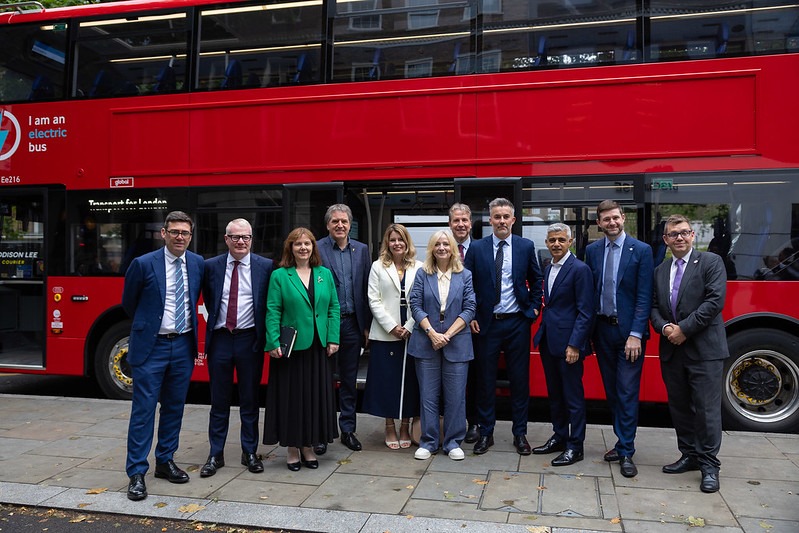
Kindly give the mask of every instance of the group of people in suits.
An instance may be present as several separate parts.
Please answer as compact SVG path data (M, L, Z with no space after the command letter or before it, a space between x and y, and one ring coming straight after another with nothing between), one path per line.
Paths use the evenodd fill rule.
M550 464L561 467L582 460L586 421L582 379L584 357L596 352L617 441L603 459L619 463L622 476L638 475L633 459L641 375L650 322L660 337L660 361L681 458L662 469L668 474L702 470L701 491L717 492L721 433L721 373L728 352L722 318L726 281L722 258L693 249L694 233L687 218L674 214L665 221L663 240L673 256L655 268L650 246L624 233L625 214L619 204L608 199L597 206L597 224L605 236L587 247L583 263L569 250L573 240L568 224L549 225L545 244L553 259L542 273L532 241L512 234L516 211L509 200L500 197L489 202L490 236L471 240L471 211L464 203L451 206L448 230L434 231L421 262L406 227L394 223L385 230L378 260L371 262L367 246L348 237L353 219L349 206L336 203L324 215L329 235L317 242L309 229L297 227L287 236L278 265L251 252L252 228L244 218L228 223L224 237L228 252L206 261L188 250L194 228L192 219L180 210L168 213L161 232L165 247L134 259L126 274L122 305L133 320L128 355L134 378L126 467L130 500L146 499L145 475L154 436L155 410L160 401L155 477L182 484L190 477L174 463L186 395L197 351L197 302L202 292L208 314L206 345L211 391L208 459L199 472L204 478L225 466L224 450L235 387L241 404L241 464L254 474L265 470L258 452L259 391L266 353L272 358L262 442L285 446L288 469L313 468L335 438L354 452L363 449L356 435L356 378L360 353L372 343L363 410L386 419L385 442L391 450L411 447L411 420L420 414L421 434L414 456L423 461L441 449L453 460L464 459L463 442L474 443L473 454L485 454L494 443L496 377L500 351L504 356L510 384L513 446L520 455L560 453ZM540 350L549 397L553 434L543 445L532 448L527 440L531 327L540 314L542 319L533 343ZM280 342L282 326L294 327L298 334L290 354ZM334 369L340 378L339 403L335 405Z

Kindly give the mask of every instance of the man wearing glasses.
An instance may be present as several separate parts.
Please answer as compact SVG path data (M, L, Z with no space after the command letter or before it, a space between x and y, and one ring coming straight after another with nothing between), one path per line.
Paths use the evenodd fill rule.
M272 260L251 254L252 230L250 223L244 219L234 219L227 224L224 240L229 251L206 261L203 289L203 295L208 315L205 343L211 392L211 404L208 430L210 453L200 472L201 477L211 477L225 464L224 449L229 427L229 417L233 394L235 370L240 406L240 421L241 464L254 474L264 472L263 461L257 453L259 414L258 391L262 376L264 361L266 302L267 290L273 266Z
M193 221L185 212L173 211L168 214L161 232L165 247L134 259L126 272L122 302L123 308L133 320L127 359L132 371L133 389L127 444L126 472L129 477L128 498L137 502L147 497L145 475L149 467L147 459L153 441L156 406L160 400L158 440L155 452L155 477L167 479L170 483L187 483L189 475L175 464L173 457L177 449L185 402L197 352L197 306L203 279L203 257L188 251L193 229Z
M655 269L653 307L651 313L651 321L654 328L661 336L659 345L662 375L667 389L669 408L681 455L677 462L662 467L663 473L672 474L701 470L701 492L712 493L718 491L720 462L717 457L721 442L721 403L723 362L729 355L724 324L721 316L726 294L726 271L721 256L693 249L694 233L687 218L681 215L671 215L666 222L663 239L673 255L672 260L666 260Z

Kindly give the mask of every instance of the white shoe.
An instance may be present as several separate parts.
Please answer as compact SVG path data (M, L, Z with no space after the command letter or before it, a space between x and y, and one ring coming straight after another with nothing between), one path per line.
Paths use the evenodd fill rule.
M420 447L419 447L414 454L414 458L418 460L424 460L429 459L432 455L430 451L424 448Z
M465 457L463 450L459 447L456 448L451 450L448 453L449 458L453 460L458 461L463 460Z

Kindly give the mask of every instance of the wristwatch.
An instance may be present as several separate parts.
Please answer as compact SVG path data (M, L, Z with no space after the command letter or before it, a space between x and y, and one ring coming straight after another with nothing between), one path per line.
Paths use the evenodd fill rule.
M428 327L424 330L425 334L429 334L429 333L433 328L430 326Z

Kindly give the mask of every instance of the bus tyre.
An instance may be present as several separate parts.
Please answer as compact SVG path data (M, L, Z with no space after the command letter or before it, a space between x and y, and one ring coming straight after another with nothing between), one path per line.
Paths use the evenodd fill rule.
M100 387L107 397L113 399L123 399L128 400L132 398L133 382L131 369L127 361L128 345L131 327L131 321L127 320L111 326L103 335L98 345L94 360L94 368L96 379Z
M724 363L724 390L722 394L722 411L725 429L736 429L749 431L792 432L799 430L799 338L783 331L764 328L757 328L734 334L727 340L731 355Z

